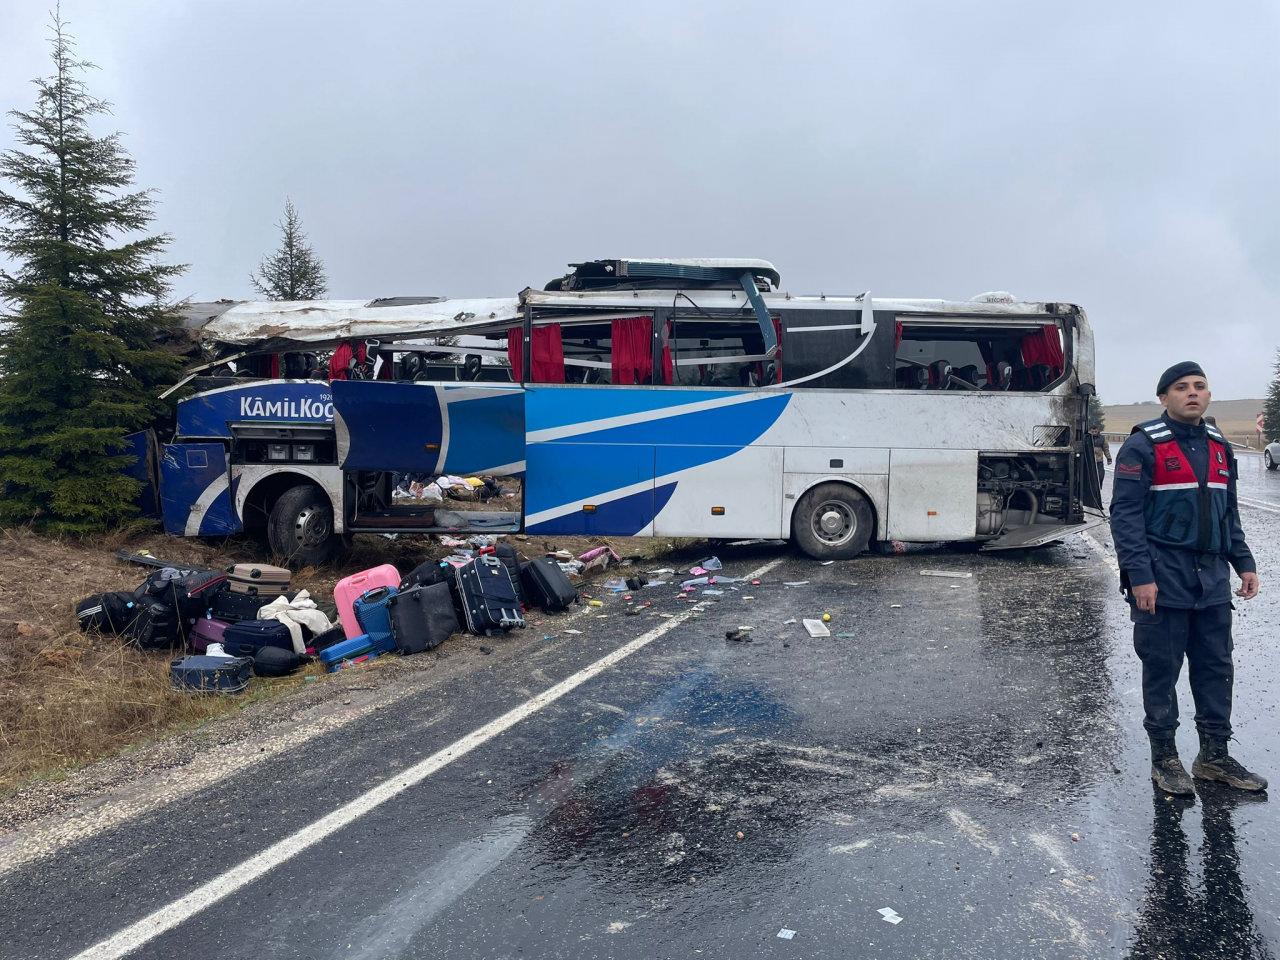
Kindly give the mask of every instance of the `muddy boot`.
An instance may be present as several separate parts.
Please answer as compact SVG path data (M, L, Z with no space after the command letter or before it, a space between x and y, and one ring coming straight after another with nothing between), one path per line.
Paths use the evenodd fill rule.
M1201 733L1200 737L1201 749L1193 764L1192 770L1195 777L1199 779L1223 782L1238 789L1249 791L1262 791L1267 789L1268 783L1266 779L1250 771L1229 755L1226 738L1209 736Z
M1174 738L1159 739L1151 738L1152 760L1151 775L1156 784L1165 792L1179 796L1194 796L1194 788L1192 780L1178 757Z

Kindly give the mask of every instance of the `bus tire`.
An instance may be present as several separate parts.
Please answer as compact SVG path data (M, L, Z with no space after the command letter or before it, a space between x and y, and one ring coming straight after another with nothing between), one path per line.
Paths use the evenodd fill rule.
M861 493L846 484L835 482L818 484L800 497L792 516L793 541L806 555L820 560L843 559L854 557L867 549L874 531L874 516L870 503Z
M328 495L312 484L301 484L285 490L277 499L271 509L267 524L268 543L273 554L290 562L306 565L319 565L333 556L342 540L334 533L333 510Z

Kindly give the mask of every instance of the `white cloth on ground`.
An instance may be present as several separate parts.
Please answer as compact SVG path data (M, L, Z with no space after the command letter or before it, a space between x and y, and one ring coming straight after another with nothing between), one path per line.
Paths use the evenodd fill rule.
M283 595L258 610L258 619L275 619L284 624L289 630L295 652L304 656L306 649L301 627L305 625L314 635L318 635L330 629L332 624L326 615L318 609L306 590L300 590L291 601Z

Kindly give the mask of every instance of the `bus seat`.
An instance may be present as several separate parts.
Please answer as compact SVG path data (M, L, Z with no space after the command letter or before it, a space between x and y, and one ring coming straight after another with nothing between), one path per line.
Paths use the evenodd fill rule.
M1029 373L1030 389L1038 390L1042 389L1050 383L1053 379L1052 368L1044 364L1034 364L1029 369Z
M949 380L952 374L952 367L950 363L945 360L939 360L929 365L929 384L931 389L944 389L948 386Z
M954 376L959 379L962 380L975 387L978 385L978 369L976 365L965 365L954 371Z
M986 389L991 390L1006 391L1010 389L1013 372L1012 365L1005 361L999 361L992 365L993 380L987 384Z

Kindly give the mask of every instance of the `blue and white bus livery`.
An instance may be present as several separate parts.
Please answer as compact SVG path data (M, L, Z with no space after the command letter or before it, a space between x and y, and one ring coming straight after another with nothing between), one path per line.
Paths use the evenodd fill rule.
M567 276L513 299L222 306L201 331L234 376L190 381L199 392L179 402L176 436L157 451L159 496L167 531L188 536L259 530L275 552L309 562L324 558L353 532L516 531L551 534L789 538L817 558L852 557L873 541L980 541L986 549L1041 545L1102 520L1085 423L1093 366L1093 337L1083 311L1069 304L1017 302L1005 294L955 301L793 295L778 290L778 272L762 260L605 260L576 264ZM443 474L496 477L518 493L501 507L395 501L395 477ZM329 382L271 377L300 352L313 369L330 349Z

